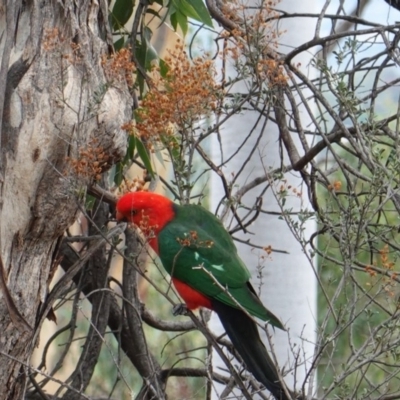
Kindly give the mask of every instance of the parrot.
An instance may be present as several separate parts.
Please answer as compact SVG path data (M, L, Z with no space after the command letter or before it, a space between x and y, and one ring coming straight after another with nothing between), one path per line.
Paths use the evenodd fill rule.
M158 256L164 268L171 278L174 287L186 304L187 309L192 310L203 307L216 312L232 344L243 360L248 369L259 382L263 384L277 400L288 400L295 398L280 379L278 372L260 337L256 323L252 317L256 317L279 329L285 330L281 321L263 305L250 282L250 272L240 258L232 238L219 219L204 207L194 204L179 205L162 195L146 191L136 191L122 195L116 203L116 219L134 224L141 230L149 244Z

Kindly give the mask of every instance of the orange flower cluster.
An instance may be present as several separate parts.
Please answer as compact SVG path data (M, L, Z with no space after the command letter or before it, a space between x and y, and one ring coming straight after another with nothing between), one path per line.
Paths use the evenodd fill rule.
M383 283L382 288L391 298L395 295L395 285L397 285L398 272L391 272L389 276L384 276L382 282ZM379 250L379 259L381 266L387 270L393 270L395 263L389 260L389 245L385 244L381 250ZM369 265L365 267L365 272L369 274L372 278L376 276L378 271L376 268L378 262L374 261L373 266ZM372 286L368 281L365 285Z
M139 227L144 236L145 236L146 240L149 240L155 238L154 230L158 229L158 224L152 225L151 226L150 221L149 216L144 213L144 209L140 212L142 213L140 222Z
M243 0L233 0L223 6L222 11L228 19L235 22L238 27L229 32L224 32L220 35L224 38L232 37L234 40L224 48L223 56L227 55L235 60L239 60L243 55L247 62L247 64L252 66L257 78L261 82L267 82L270 87L278 85L285 85L287 82L287 76L281 62L275 52L278 46L278 40L281 33L277 30L277 26L272 22L265 22L268 20L274 19L277 14L273 9L277 5L279 1L263 1L257 8L255 7L250 10Z
M97 139L93 139L88 146L79 150L79 154L76 159L68 157L66 157L66 161L69 162L71 168L75 174L84 178L94 179L98 181L101 179L101 174L104 170L108 168L109 156L105 153L103 148L97 144Z
M263 247L263 249L269 256L272 252L272 246L270 245Z
M274 86L285 85L287 82L287 77L284 72L281 62L271 59L260 59L257 64L257 74L260 80L267 80L270 86Z
M369 274L372 277L376 276L377 272L376 271L372 266L368 265L365 268L365 272Z
M118 188L119 193L125 193L139 191L147 191L146 184L150 181L150 177L147 171L143 170L142 172L142 176L138 176L129 179L125 177L123 181L121 183Z
M169 69L164 77L158 67L153 69L153 85L141 102L140 107L136 112L137 122L132 133L136 134L147 142L151 140L159 141L160 136L172 136L176 131L183 132L193 129L193 125L200 119L208 115L215 109L219 90L214 79L214 74L213 62L205 58L197 58L192 61L189 60L181 44L178 44L174 50L170 52L170 56L165 59Z
M283 179L282 182L279 187L277 186L276 185L277 194L279 194L281 198L283 198L292 194L299 198L303 197L302 196L302 192L297 189L296 187L292 187L292 185L288 185L286 179Z
M342 188L342 182L338 180L337 180L333 182L333 184L328 185L328 190L337 192L338 191Z
M198 248L211 248L214 244L214 242L210 240L205 240L203 241L198 239L198 235L196 231L190 231L189 234L185 233L184 236L186 237L182 238L177 237L176 240L182 247L187 247L194 246Z
M389 258L389 247L386 243L383 248L379 251L380 259L381 263L383 268L389 269L393 269L394 265L395 265L394 262L390 261Z
M134 83L134 78L135 66L132 61L132 57L131 50L127 48L123 48L109 57L107 55L103 55L101 63L107 77L111 81L115 81L120 82L125 80L129 87L132 87Z

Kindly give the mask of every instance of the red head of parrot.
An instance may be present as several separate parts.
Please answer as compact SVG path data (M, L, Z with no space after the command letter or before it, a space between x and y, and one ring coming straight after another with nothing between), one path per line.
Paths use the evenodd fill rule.
M158 253L157 235L163 228L166 224L174 218L173 202L163 196L153 193L141 191L143 192L137 192L127 193L118 200L116 207L116 219L119 221L126 221L134 224L141 229L147 238L149 243L154 250Z

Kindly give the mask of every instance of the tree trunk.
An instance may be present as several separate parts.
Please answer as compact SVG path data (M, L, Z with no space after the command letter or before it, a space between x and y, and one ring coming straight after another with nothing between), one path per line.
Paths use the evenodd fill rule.
M0 137L1 141L0 162L0 253L4 266L3 274L12 300L19 312L32 329L24 329L11 319L3 287L0 310L0 399L21 399L24 393L27 367L40 327L34 323L47 292L49 272L56 258L58 240L68 226L73 222L84 188L96 175L122 156L125 150L125 135L120 126L131 117L131 102L125 81L116 78L110 86L103 68L107 53L113 44L109 39L107 1L81 0L77 2L72 0L39 2L35 1L9 0L0 4L0 49L1 53L0 88ZM114 79L120 73L114 70Z

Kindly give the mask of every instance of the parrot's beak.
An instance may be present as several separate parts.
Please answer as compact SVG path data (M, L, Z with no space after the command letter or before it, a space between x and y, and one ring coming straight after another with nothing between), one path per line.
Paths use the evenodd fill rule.
M125 214L120 213L122 212L117 211L116 214L116 220L120 222L127 222L127 220L124 215Z

